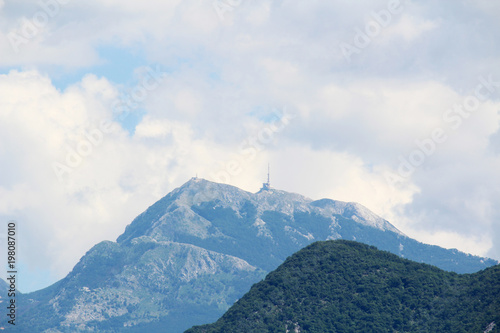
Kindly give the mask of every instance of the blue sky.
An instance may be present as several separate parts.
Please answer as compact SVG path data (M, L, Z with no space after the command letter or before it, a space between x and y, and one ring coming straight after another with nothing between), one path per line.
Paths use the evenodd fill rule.
M55 68L56 73L53 78L53 85L59 89L63 90L70 85L80 81L85 74L92 73L100 77L105 77L111 82L115 84L130 84L134 78L134 70L139 67L149 65L140 49L135 50L126 48L119 48L111 46L101 46L96 50L100 59L99 64L86 68L79 68L69 71Z
M136 215L194 175L211 180L221 179L249 191L257 191L265 179L267 163L271 162L273 186L312 197L359 202L419 241L500 259L500 173L500 22L500 3L486 0L451 2L379 0L363 1L277 1L263 0L234 2L221 13L219 1L171 0L166 2L117 0L80 2L51 0L0 1L0 220L16 219L22 227L20 257L25 274L20 274L20 290L34 291L62 279L91 247L102 240L115 240ZM241 171L229 175L227 167L233 161L240 162ZM288 120L276 131L276 115Z

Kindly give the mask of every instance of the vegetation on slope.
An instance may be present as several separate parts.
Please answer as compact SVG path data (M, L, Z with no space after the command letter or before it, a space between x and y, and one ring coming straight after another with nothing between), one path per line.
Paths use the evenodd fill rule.
M384 251L379 251L374 247L351 241L339 240L314 243L290 257L277 269L269 274L262 282L255 284L247 294L234 305L214 324L195 327L186 332L192 333L229 332L430 332L484 332L490 323L498 323L491 332L500 332L500 265L472 274L458 274L441 270L433 266L410 261Z

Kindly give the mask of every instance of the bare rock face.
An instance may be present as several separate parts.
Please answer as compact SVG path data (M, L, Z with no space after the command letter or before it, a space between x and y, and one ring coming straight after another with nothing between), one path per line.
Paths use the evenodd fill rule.
M192 320L202 323L224 311L238 299L250 285L264 277L265 272L239 258L207 250L194 245L165 241L160 242L148 236L136 237L128 246L112 242L103 242L96 245L84 256L67 277L48 289L26 295L31 311L24 314L31 322L22 325L26 330L38 328L42 331L52 324L43 320L44 314L50 314L50 318L57 318L55 328L62 332L127 330L140 325L163 322L177 332L189 327ZM200 314L189 317L186 313L192 310L203 309Z
M22 326L15 328L21 332L96 332L181 332L195 325L215 321L239 298L268 273L277 267L290 255L311 243L320 240L338 239L357 240L410 259L431 264L446 270L462 273L474 272L496 264L494 260L472 256L461 252L423 244L407 237L388 222L359 204L324 199L315 201L300 195L270 188L254 193L246 192L235 187L195 178L165 196L133 220L116 242L102 242L93 247L64 279L45 289L21 296L25 305L21 308Z

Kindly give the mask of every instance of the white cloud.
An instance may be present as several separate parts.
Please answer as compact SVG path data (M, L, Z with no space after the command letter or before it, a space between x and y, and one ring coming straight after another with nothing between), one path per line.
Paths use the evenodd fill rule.
M472 254L482 256L486 255L493 245L493 240L485 233L471 236L451 231L434 231L430 232L423 230L407 230L407 235L416 239L424 239L427 244L436 245L450 249L454 248Z
M84 233L90 237L78 237L80 227L90 227L94 223L104 223L104 227L100 228L105 234L114 227L109 225L92 208L98 208L100 202L97 198L107 195L105 191L98 195L94 193L100 189L92 186L91 181L78 184L79 178L63 183L59 183L51 167L53 161L64 161L65 145L72 146L82 138L81 131L92 130L93 120L99 116L103 118L108 116L103 107L98 107L108 97L105 93L108 86L104 80L99 80L94 77L86 77L80 87L73 87L62 93L56 90L47 78L35 72L19 72L13 71L6 75L0 75L0 109L2 145L0 152L3 168L0 189L1 200L0 213L4 216L14 215L19 221L24 244L23 258L26 264L43 268L40 263L48 263L60 278L61 270L67 271L69 262L63 260L61 256L72 254L71 261L89 247L89 239L98 239L91 236L91 229ZM88 162L102 154L96 149L93 155L87 156ZM87 166L84 162L79 169L86 172ZM103 149L109 147L104 138ZM75 251L60 251L67 248ZM96 87L102 88L97 93ZM122 201L117 197L117 203Z
M40 8L36 1L0 5L0 68L20 67L0 77L0 157L3 162L0 178L0 214L24 224L26 262L31 272L43 272L40 263L51 262L52 279L62 277L83 253L100 240L116 238L136 214L195 174L209 179L225 168L229 161L243 159L238 146L257 136L276 109L287 108L296 117L250 161L241 162L242 171L229 181L248 190L258 190L268 161L272 161L273 185L316 198L325 197L360 202L419 240L500 257L498 196L500 157L495 152L500 120L498 115L500 90L494 93L454 131L443 119L444 112L474 92L479 76L500 78L495 66L500 58L497 6L487 1L456 3L405 2L405 10L348 64L340 51L339 43L352 40L356 27L363 27L372 12L388 7L386 0L357 2L327 1L292 2L245 1L220 20L210 1L109 1L70 2L15 53L6 37L10 31L22 29L22 18L31 19ZM70 151L87 139L84 133L98 129L102 119L112 119L112 106L120 91L107 79L91 74L107 67L98 54L101 46L117 47L138 56L144 62L160 63L167 73L160 86L149 94L139 108L146 113L132 136L117 127L102 140L60 184L52 168L53 161L64 163ZM398 155L407 156L437 127L444 127L449 138L408 178L394 186L386 182L385 174L398 168ZM50 80L62 72L70 76L74 71L91 73L61 91Z
M246 20L250 23L254 25L261 25L265 23L269 20L271 12L271 3L269 2L262 2L251 8L248 8L249 13L246 18Z
M165 139L169 134L172 138L173 143L177 149L187 150L190 144L193 140L192 135L192 130L188 124L179 122L171 121L167 119L152 119L150 116L146 116L136 128L134 136L137 139L148 138Z
M146 116L137 127L135 135L131 137L115 125L115 132L96 134L102 120L112 119L111 103L118 95L117 91L107 80L90 75L62 92L55 89L49 79L35 71L25 72L12 71L8 74L0 76L0 130L1 134L0 157L3 162L0 190L0 214L5 220L14 216L23 227L21 233L23 248L21 260L34 275L42 274L47 267L52 271L51 279L62 278L91 246L105 239L115 239L132 219L154 202L198 172L208 178L220 169L216 162L230 160L236 152L235 148L214 144L209 140L194 139L190 123ZM30 280L28 275L20 281L24 291L42 287L48 281ZM76 152L82 157L82 161L73 167L69 164L68 157ZM53 169L54 162L69 168L61 171L61 182ZM93 137L93 145L85 133Z
M487 15L494 19L498 18L498 16L500 13L500 3L492 1L486 0L479 0L475 1L469 0L468 3L469 6L478 8L483 11L483 14ZM498 25L498 20L496 20L496 21Z
M137 137L149 137L153 138L158 137L164 137L172 131L172 126L170 122L166 120L153 120L148 118L150 117L145 117L137 127L136 126L135 135Z
M293 144L279 151L273 151L270 155L273 171L274 186L305 195L313 199L331 198L342 201L359 202L381 216L391 220L395 226L399 227L394 211L395 207L411 203L414 194L418 193L418 189L410 183L400 187L391 186L386 180L385 176L388 169L382 165L373 167L361 158L347 153L335 152L329 149L313 150L306 146Z
M393 38L402 37L405 42L410 42L415 39L426 33L433 31L439 27L439 22L425 19L421 20L408 14L403 14L397 23L391 24L384 32L383 36L387 41Z

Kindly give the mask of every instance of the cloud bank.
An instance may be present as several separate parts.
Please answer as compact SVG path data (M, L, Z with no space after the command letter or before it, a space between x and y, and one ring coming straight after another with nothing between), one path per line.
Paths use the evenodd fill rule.
M19 221L23 273L20 291L37 290L63 277L92 245L104 239L114 240L132 219L165 194L195 175L257 191L265 176L267 162L271 162L273 186L319 199L323 197L359 202L385 218L409 236L425 242L500 259L500 211L497 204L500 197L500 100L499 5L489 1L465 1L458 3L437 3L429 1L305 1L165 1L91 1L47 0L0 3L0 162L0 217ZM346 54L346 45L357 49ZM36 281L27 276L41 276Z

